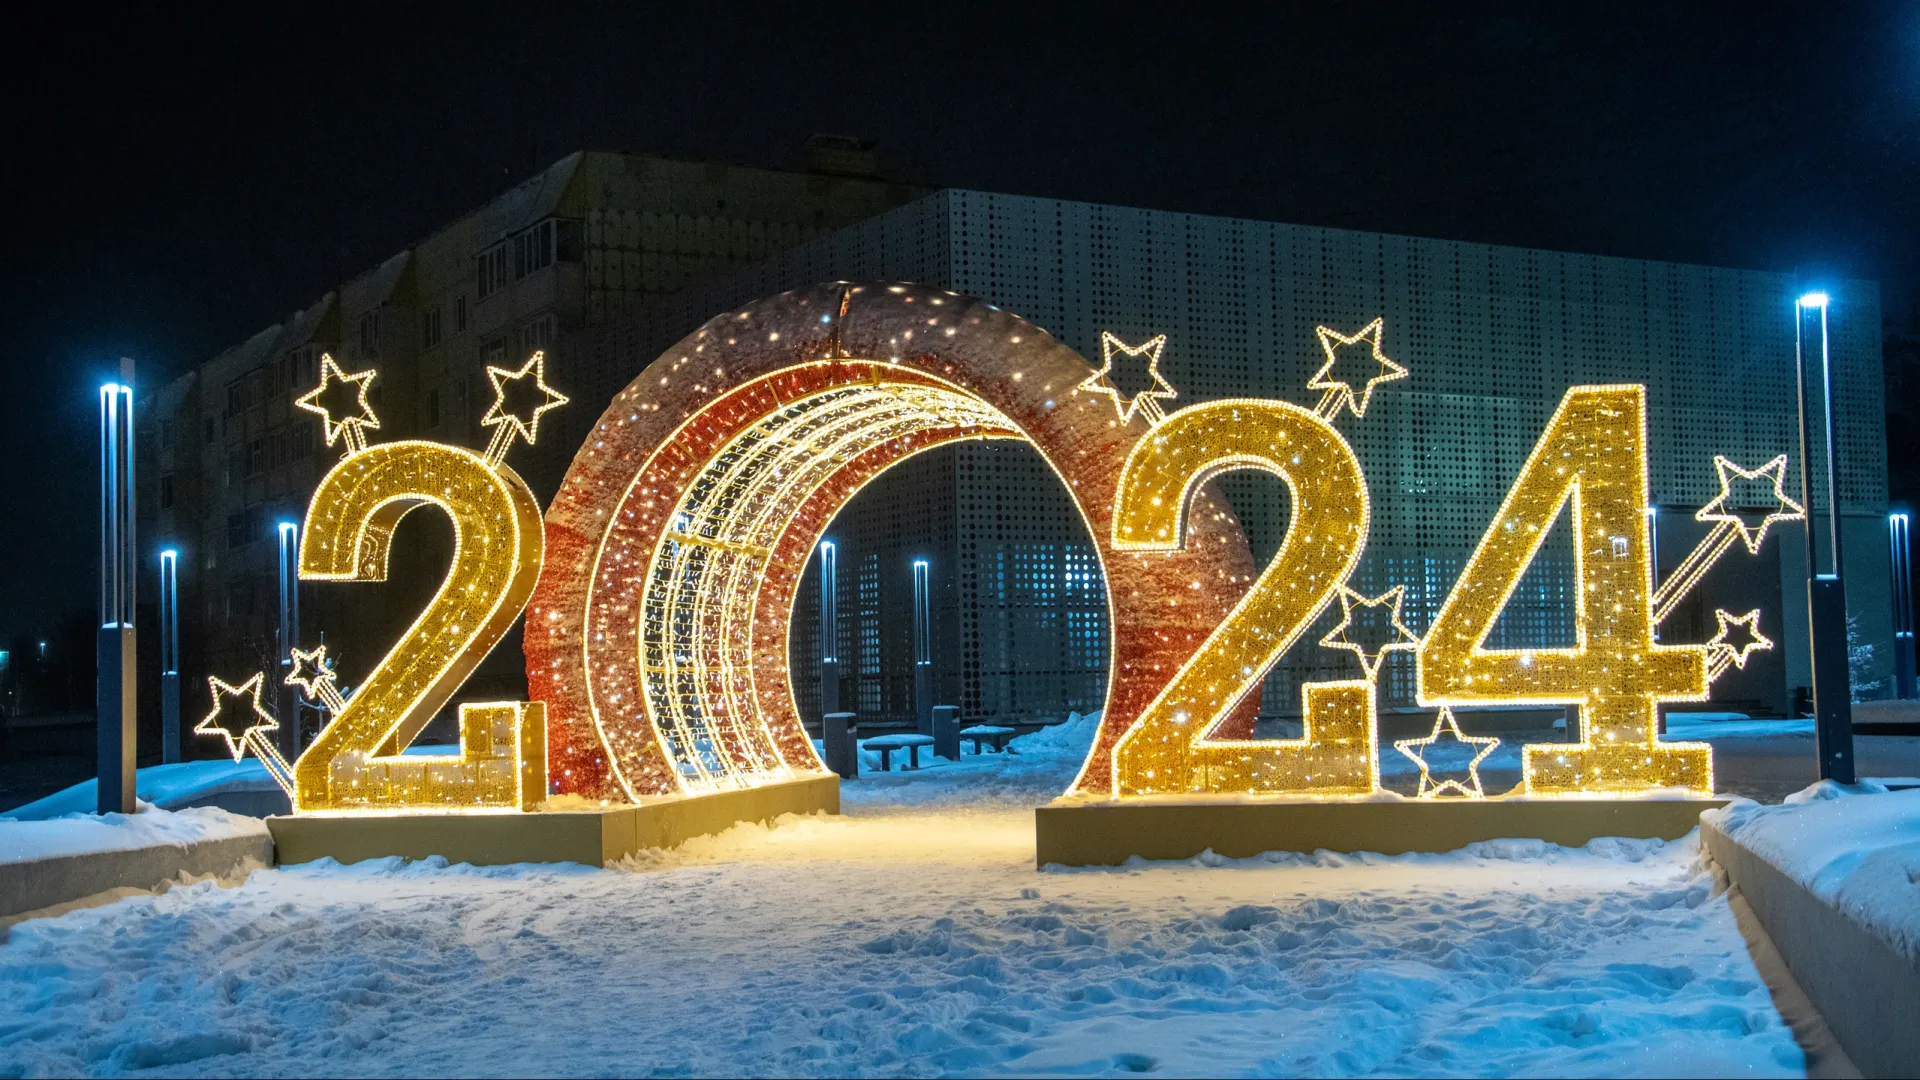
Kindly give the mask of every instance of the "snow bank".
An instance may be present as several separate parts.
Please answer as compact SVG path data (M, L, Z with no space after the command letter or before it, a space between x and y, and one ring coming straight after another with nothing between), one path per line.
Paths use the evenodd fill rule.
M277 791L278 787L257 759L250 757L238 763L226 758L202 760L141 768L136 773L136 796L139 801L167 809L175 809L193 800L231 791ZM0 822L10 819L22 821L40 820L78 813L91 813L97 805L96 780L88 779L34 802L6 811Z
M0 867L51 857L193 843L197 841L268 835L264 821L206 806L177 812L145 806L137 814L77 814L37 821L0 819Z
M1888 791L1886 785L1869 780L1850 787L1823 780L1773 807L1742 800L1702 816L1732 839L1889 944L1909 960L1920 964L1920 790Z

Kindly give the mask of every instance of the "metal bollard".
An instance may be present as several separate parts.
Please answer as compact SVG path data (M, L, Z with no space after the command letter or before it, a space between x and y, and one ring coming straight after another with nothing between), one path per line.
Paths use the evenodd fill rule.
M826 713L822 719L822 729L825 763L828 769L844 779L857 779L859 775L859 763L857 737L857 715L849 712Z
M935 740L934 755L958 762L960 758L960 731L962 724L959 707L947 705L937 705L932 708L931 715L932 734Z

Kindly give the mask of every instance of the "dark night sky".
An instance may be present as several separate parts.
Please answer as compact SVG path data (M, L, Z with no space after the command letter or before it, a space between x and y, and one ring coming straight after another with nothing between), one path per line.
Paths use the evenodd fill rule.
M261 328L573 148L622 149L762 165L790 165L810 132L878 137L885 166L920 182L1530 246L1883 279L1908 320L1920 280L1920 3L1728 4L1442 7L1327 5L1263 23L1127 13L986 18L968 8L902 4L864 23L819 6L740 16L689 3L663 18L633 5L611 20L529 3L492 18L470 6L415 13L395 4L356 16L307 7L236 15L58 9L61 20L10 51L8 206L0 446L6 519L0 522L0 635L36 629L93 599L96 389L117 355L134 355L148 386Z

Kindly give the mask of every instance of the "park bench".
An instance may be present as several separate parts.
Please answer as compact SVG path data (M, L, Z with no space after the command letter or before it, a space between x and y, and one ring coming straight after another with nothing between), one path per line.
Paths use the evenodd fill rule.
M876 751L880 754L882 771L891 771L890 756L893 751L904 749L909 752L909 769L918 769L918 753L921 747L932 747L935 742L933 736L906 733L877 736L866 740L862 745L864 749Z

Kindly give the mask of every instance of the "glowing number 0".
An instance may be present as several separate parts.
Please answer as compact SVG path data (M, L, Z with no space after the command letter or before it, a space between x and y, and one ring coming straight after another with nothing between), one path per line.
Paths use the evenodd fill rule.
M1170 416L1132 450L1119 481L1113 525L1114 547L1137 552L1171 551L1184 545L1189 504L1199 484L1223 472L1249 467L1277 474L1290 487L1293 514L1283 545L1249 591L1119 740L1113 752L1116 796L1237 791L1363 796L1379 788L1372 681L1318 682L1304 687L1302 737L1290 740L1214 741L1208 735L1333 599L1361 556L1368 528L1369 504L1364 476L1348 443L1328 422L1303 408L1282 401L1231 400L1188 408Z
M461 753L457 756L401 756L404 749L453 694L524 609L540 572L544 540L540 508L524 481L503 464L491 466L477 453L445 444L407 441L379 445L348 455L322 480L311 501L300 553L300 577L308 580L385 581L392 535L402 516L420 505L436 504L452 517L456 546L447 577L431 602L295 764L295 800L298 811L398 807L532 807L546 796L544 710L540 703L511 702L461 705Z
M1566 394L1496 516L1441 609L1417 656L1418 697L1423 704L1562 703L1582 706L1579 744L1532 744L1523 749L1525 790L1543 793L1682 787L1712 792L1711 748L1705 744L1657 742L1654 707L1664 700L1703 700L1707 692L1705 647L1654 645L1652 634L1644 388L1638 385L1574 386ZM1487 650L1483 643L1564 506L1569 506L1575 556L1577 645L1571 649Z

